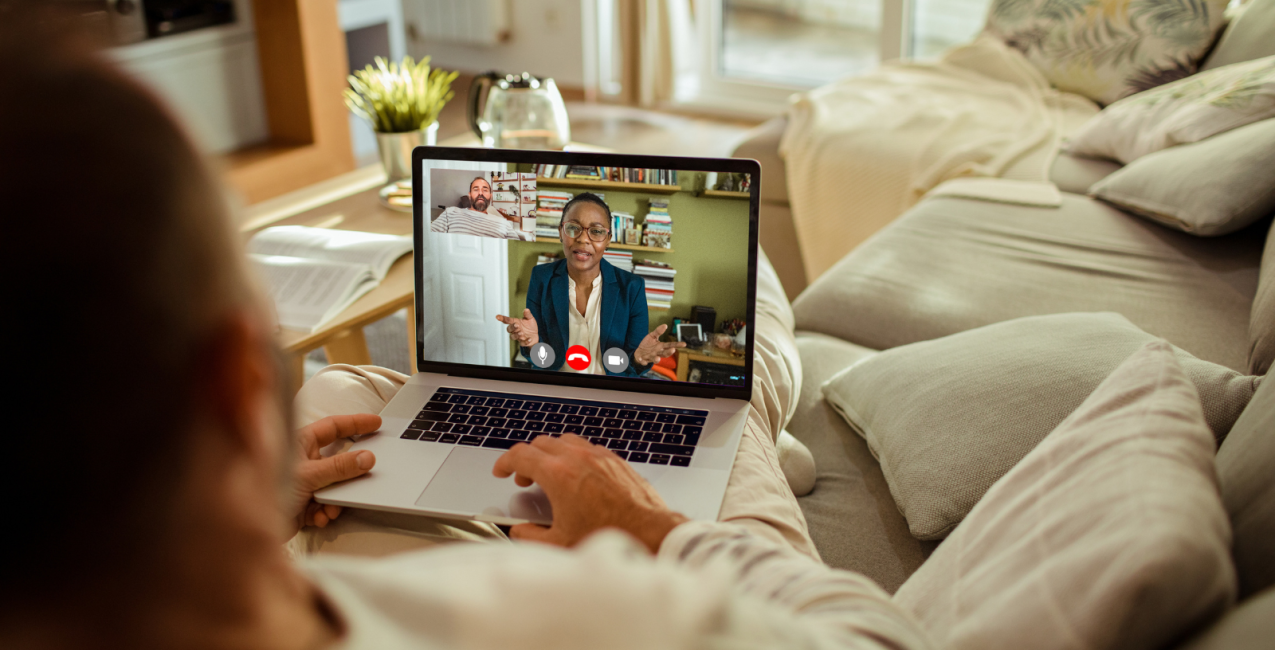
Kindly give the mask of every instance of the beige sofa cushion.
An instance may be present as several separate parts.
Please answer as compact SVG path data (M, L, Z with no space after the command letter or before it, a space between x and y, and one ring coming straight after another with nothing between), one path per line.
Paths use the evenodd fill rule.
M798 499L821 557L829 566L864 573L892 594L925 560L936 544L918 540L909 534L906 522L895 505L881 470L866 444L822 398L819 385L844 368L875 352L824 335L798 332L796 339L803 370L802 388L796 412L787 430L807 445L816 460L817 480L814 492Z
M1186 643L1179 646L1180 650L1268 650L1275 635L1275 589L1270 589L1242 603L1238 608L1227 613L1221 620Z
M1234 599L1235 577L1229 556L1230 529L1217 489L1213 466L1214 445L1194 391L1169 345L1156 340L1131 356L1055 431L996 485L934 554L897 592L894 600L915 614L940 647L954 650L999 648L1152 650L1221 615Z
M1064 193L1061 209L1029 208L950 198L926 199L839 262L794 301L797 329L822 333L872 349L882 350L1023 316L1082 311L1114 311L1122 314L1144 331L1165 338L1199 358L1243 371L1249 367L1249 319L1263 240L1249 229L1219 238L1201 238L1173 231L1084 197Z
M1275 463L1275 381L1266 381L1259 389L1217 453L1216 462L1223 499L1232 523L1235 537L1233 553L1239 576L1241 597L1245 597L1275 586Z
M1275 0L1248 0L1239 14L1232 19L1212 52L1201 66L1201 70L1208 70L1235 63L1275 55Z
M1095 183L1110 175L1121 168L1120 164L1109 160L1095 159L1073 156L1065 152L1060 152L1052 163L1049 176L1049 180L1057 185L1060 190L1083 195L1088 193L1090 187Z
M1269 118L1193 143L1176 146L1144 156L1094 184L1089 191L1090 195L1133 213L1182 231L1203 236L1215 236L1236 231L1275 212L1275 118Z
M1154 338L1138 329L1122 316L1111 313L1077 313L1022 318L885 351L864 360L830 379L823 387L824 398L866 439L914 536L927 540L944 538L996 482L1071 414L1124 359ZM1179 359L1202 398L1206 420L1217 439L1224 438L1253 395L1256 379L1177 351Z
M1262 259L1258 286L1251 310L1249 328L1249 340L1250 344L1248 362L1249 373L1265 375L1269 370L1275 357L1275 231L1268 220L1265 224L1267 231L1265 249Z

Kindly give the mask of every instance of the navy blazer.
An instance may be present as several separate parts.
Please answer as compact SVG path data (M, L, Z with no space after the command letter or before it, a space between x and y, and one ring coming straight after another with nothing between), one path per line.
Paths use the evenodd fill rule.
M601 354L613 347L621 348L629 355L630 365L623 373L615 373L602 367L607 375L638 376L645 372L650 366L637 366L632 356L643 338L650 332L644 280L636 274L619 269L603 258L600 263L602 281L599 320L600 325L599 348L593 354ZM532 271L526 303L537 323L540 340L548 344L555 352L555 361L547 370L559 370L565 361L569 337L569 280L566 260L561 259L552 263L539 265ZM529 358L529 348L523 347L523 354Z

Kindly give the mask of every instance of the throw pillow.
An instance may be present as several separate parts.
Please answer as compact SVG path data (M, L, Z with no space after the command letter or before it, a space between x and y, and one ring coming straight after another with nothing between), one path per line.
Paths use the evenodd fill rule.
M1223 14L1228 0L1187 0L1171 2L1160 0L994 0L985 29L1020 51L1059 89L1079 94L1106 105L1132 94L1193 74L1225 22Z
M1196 142L1225 131L1275 116L1275 56L1216 68L1127 98L1109 106L1088 122L1070 139L1065 148L1072 155L1112 159L1127 164L1140 157L1175 145Z
M867 442L879 462L892 495L914 536L922 540L942 539L965 517L986 492L1085 400L1122 360L1154 338L1115 313L1078 313L1020 318L936 339L893 348L862 360L824 383L825 398ZM1258 380L1176 350L1189 377L1201 394L1207 422L1218 440L1225 436L1253 394Z
M1205 236L1223 235L1240 229L1275 211L1275 118L1270 118L1193 143L1173 147L1141 157L1090 187L1089 195L1136 214L1189 233Z
M1056 430L993 488L957 529L898 591L894 601L915 614L939 647L953 649L1032 648L1036 650L1072 648L1138 650L1160 648L1221 615L1235 598L1236 578L1229 551L1231 535L1213 467L1214 442L1204 422L1196 393L1168 343L1156 340L1132 355Z

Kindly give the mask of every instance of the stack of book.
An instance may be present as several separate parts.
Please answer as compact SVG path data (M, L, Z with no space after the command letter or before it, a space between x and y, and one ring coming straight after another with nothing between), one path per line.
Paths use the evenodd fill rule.
M539 190L538 195L538 206L536 212L536 238L559 238L558 228L562 215L562 209L573 196L567 192Z
M645 218L642 244L649 247L671 249L672 223L671 216L668 211L668 199L662 198L660 199L649 199L650 208Z
M572 165L551 165L543 164L536 166L536 173L538 177L551 179L558 178L652 184L667 185L678 185L678 170L645 168L596 167Z
M632 272L634 268L632 253L625 251L615 251L609 250L604 253L604 259L616 267L623 270Z
M634 264L633 272L643 278L645 284L648 309L670 310L674 292L674 278L676 271L667 264L649 260L641 260Z
M537 259L536 265L548 264L556 261L561 257L556 253L540 253Z
M622 212L612 212L611 237L612 243L628 243L626 236L627 232L636 228L636 221L634 216L628 213Z

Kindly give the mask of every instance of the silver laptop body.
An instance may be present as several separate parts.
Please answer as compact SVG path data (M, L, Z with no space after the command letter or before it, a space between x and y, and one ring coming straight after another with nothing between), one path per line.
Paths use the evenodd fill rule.
M752 175L746 203L735 196L740 211L747 205L747 268L738 290L746 295L746 322L751 325L755 317L755 294L759 165L750 160L430 147L417 147L413 156L415 198L417 372L380 413L384 421L378 432L359 438L351 448L375 452L377 463L369 475L323 489L315 497L320 503L511 525L527 522L550 524L553 517L548 500L538 486L518 488L512 478L496 479L491 470L509 443L497 449L472 439L465 444L413 436L430 424L421 418L430 414L460 422L461 414L437 412L471 400L490 403L535 401L543 408L609 409L642 418L642 428L663 425L665 431L695 424L700 432L689 462L683 457L667 463L631 462L630 466L653 484L670 508L696 520L716 520L747 417L751 394L753 331L747 327L740 386L591 375L441 361L428 359L423 337L435 317L422 298L422 286L428 287L420 260L428 227L421 193L431 164L485 163L539 165L579 165ZM621 443L594 437L595 442L616 446Z

